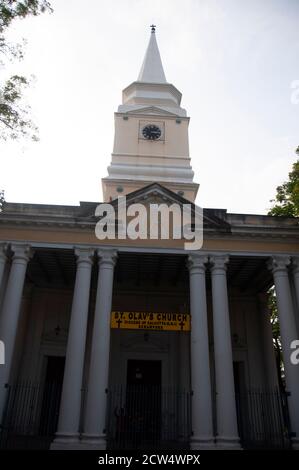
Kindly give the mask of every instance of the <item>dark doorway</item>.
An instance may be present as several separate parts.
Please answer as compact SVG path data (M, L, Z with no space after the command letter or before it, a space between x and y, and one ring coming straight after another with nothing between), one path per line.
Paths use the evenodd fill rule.
M250 425L248 406L248 395L246 390L245 379L245 365L243 361L233 361L234 382L235 388L236 407L237 415L238 431L242 442L246 441L245 440L245 434Z
M60 403L62 388L64 371L65 361L65 357L53 356L47 356L47 362L46 373L44 389L42 403L40 419L40 434L50 436L54 435L57 429Z
M138 448L160 439L161 429L161 361L133 360L128 360L127 369L126 411L125 409L126 419L129 423L128 433L134 448Z

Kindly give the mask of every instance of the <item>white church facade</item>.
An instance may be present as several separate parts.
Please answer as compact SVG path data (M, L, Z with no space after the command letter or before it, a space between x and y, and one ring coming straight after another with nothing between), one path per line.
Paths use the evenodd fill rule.
M97 202L81 202L79 206L62 206L15 203L6 203L0 216L0 339L5 348L5 364L0 365L0 417L2 425L0 448L101 449L122 449L171 448L180 449L299 448L299 366L290 361L292 342L299 338L299 220L258 215L232 214L223 209L203 209L203 247L199 250L185 251L184 241L176 238L99 240L95 235ZM181 105L181 93L166 80L156 40L156 28L152 27L149 43L138 79L123 90L123 100L115 115L115 137L112 158L107 177L102 179L104 203L116 204L118 196L126 196L127 207L137 204L194 204L198 188L194 180L188 145L188 115ZM276 290L285 375L285 388L283 392L274 353L268 303L268 290L274 284Z

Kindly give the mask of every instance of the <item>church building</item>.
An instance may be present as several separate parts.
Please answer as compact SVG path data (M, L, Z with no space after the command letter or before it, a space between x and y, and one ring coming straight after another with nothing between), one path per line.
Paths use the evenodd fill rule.
M229 213L224 209L202 209L203 246L198 249L185 249L185 239L161 234L166 227L161 216L157 238L120 236L119 226L114 239L97 237L96 230L100 213L110 205L119 218L118 200L124 200L127 213L132 216L135 208L144 205L146 215L150 205L190 207L193 224L196 210L195 201L199 185L195 182L189 153L188 136L189 117L181 105L181 92L166 79L156 39L156 30L152 25L149 42L138 78L123 90L121 103L115 113L115 132L113 152L107 175L102 180L103 202L82 202L77 206L6 203L0 215L0 338L4 359L0 365L0 449L186 449L299 448L299 366L291 362L292 344L299 336L299 219L291 218ZM276 291L285 376L282 384L274 352L267 291L274 285Z

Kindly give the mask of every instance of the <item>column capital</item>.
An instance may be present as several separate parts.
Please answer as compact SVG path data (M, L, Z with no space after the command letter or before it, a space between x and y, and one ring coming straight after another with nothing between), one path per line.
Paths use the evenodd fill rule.
M91 265L93 264L94 249L87 247L75 246L74 249L75 254L76 258L77 265L81 264L82 263L87 263Z
M195 272L200 272L204 273L206 269L206 265L208 262L208 256L201 254L192 254L188 256L188 258L186 264L189 270L190 274L194 273Z
M13 253L13 262L17 260L20 261L27 263L29 262L30 258L32 258L33 254L34 254L32 249L30 245L16 244L12 244L11 243L10 248Z
M99 259L98 264L99 262L99 266L107 266L114 267L115 263L116 265L117 255L117 250L112 249L108 249L102 248L104 249L99 249L97 250L97 254Z
M0 262L5 262L7 258L7 254L8 244L5 242L1 242L0 245Z
M227 268L227 265L229 261L229 256L226 254L222 254L224 255L218 255L210 256L209 258L211 265L211 271L212 273L215 271L221 271L225 272Z
M290 256L284 255L275 255L270 259L268 260L267 265L268 269L269 269L274 273L272 274L281 273L287 273L288 266L290 265L291 261Z

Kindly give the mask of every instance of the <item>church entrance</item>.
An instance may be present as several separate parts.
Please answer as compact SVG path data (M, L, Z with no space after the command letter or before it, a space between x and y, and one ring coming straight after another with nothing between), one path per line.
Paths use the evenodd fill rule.
M154 442L160 440L161 428L161 361L157 360L128 360L127 365L126 409L126 413L128 422L127 434L134 448L138 448Z
M45 379L40 418L40 427L39 431L41 435L53 436L57 429L62 388L65 364L65 357L53 356L47 356L47 362L46 375Z

